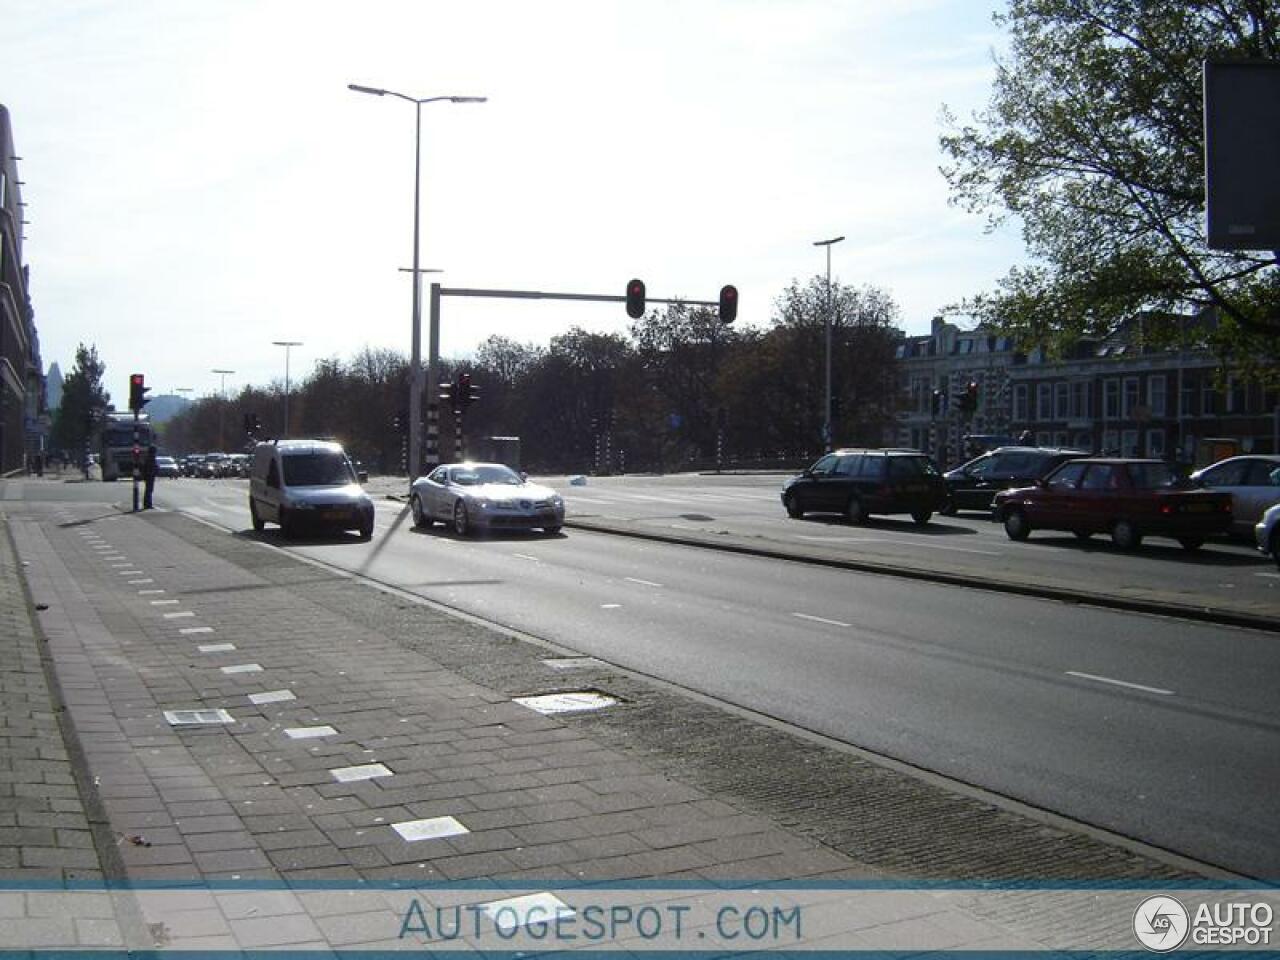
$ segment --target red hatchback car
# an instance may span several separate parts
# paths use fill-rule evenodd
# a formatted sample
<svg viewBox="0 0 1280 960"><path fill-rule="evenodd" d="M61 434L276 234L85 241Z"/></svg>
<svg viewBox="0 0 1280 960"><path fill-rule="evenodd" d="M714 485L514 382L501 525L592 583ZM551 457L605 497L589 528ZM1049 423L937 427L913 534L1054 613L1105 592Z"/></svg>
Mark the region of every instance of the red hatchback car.
<svg viewBox="0 0 1280 960"><path fill-rule="evenodd" d="M1145 535L1175 538L1186 550L1197 550L1208 536L1227 533L1232 519L1231 495L1193 488L1170 464L1156 460L1124 459L1080 459L1067 462L1033 486L999 492L993 501L994 518L1002 522L1010 539L1025 540L1033 529L1066 530L1085 540L1094 533L1109 533L1115 545L1122 549L1136 549Z"/></svg>

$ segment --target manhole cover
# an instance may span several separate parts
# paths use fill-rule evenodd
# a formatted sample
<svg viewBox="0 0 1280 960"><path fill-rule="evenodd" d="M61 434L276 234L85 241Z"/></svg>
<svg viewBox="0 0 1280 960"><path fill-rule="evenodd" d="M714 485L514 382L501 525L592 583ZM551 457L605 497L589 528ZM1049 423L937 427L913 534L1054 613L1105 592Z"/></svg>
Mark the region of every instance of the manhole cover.
<svg viewBox="0 0 1280 960"><path fill-rule="evenodd" d="M543 714L554 714L597 710L617 704L617 698L595 691L577 691L544 695L514 698L515 702Z"/></svg>
<svg viewBox="0 0 1280 960"><path fill-rule="evenodd" d="M164 711L165 720L171 725L175 726L182 725L229 724L235 722L231 715L224 709L200 709L198 710L186 710Z"/></svg>

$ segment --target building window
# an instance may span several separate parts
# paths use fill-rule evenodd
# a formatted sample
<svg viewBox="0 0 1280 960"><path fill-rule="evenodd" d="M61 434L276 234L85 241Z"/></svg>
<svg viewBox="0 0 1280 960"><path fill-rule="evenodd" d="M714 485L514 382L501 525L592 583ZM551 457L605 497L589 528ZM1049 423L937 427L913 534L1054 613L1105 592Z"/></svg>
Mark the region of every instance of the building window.
<svg viewBox="0 0 1280 960"><path fill-rule="evenodd" d="M1182 379L1179 416L1194 416L1198 413L1195 408L1196 392L1196 385L1194 379L1184 375Z"/></svg>
<svg viewBox="0 0 1280 960"><path fill-rule="evenodd" d="M1164 459L1165 455L1165 431L1162 429L1152 429L1147 431L1147 456L1154 459Z"/></svg>
<svg viewBox="0 0 1280 960"><path fill-rule="evenodd" d="M1054 434L1054 446L1060 448L1066 448L1069 443L1069 434L1065 431L1056 431Z"/></svg>
<svg viewBox="0 0 1280 960"><path fill-rule="evenodd" d="M1164 417L1166 413L1166 394L1167 384L1165 375L1161 374L1148 376L1148 396L1147 403L1152 417Z"/></svg>
<svg viewBox="0 0 1280 960"><path fill-rule="evenodd" d="M1029 389L1027 384L1016 384L1013 391L1013 419L1021 424L1030 420L1029 401Z"/></svg>
<svg viewBox="0 0 1280 960"><path fill-rule="evenodd" d="M1121 432L1121 451L1120 456L1130 458L1140 456L1139 443L1139 431L1135 430L1125 430Z"/></svg>
<svg viewBox="0 0 1280 960"><path fill-rule="evenodd" d="M1119 451L1119 435L1117 430L1105 430L1102 435L1102 448L1100 452L1104 456L1115 456Z"/></svg>
<svg viewBox="0 0 1280 960"><path fill-rule="evenodd" d="M1135 407L1139 405L1140 400L1139 379L1135 377L1126 377L1123 382L1123 390L1121 414L1126 419L1133 417Z"/></svg>
<svg viewBox="0 0 1280 960"><path fill-rule="evenodd" d="M1103 408L1104 418L1109 420L1120 419L1120 381L1116 379L1108 379L1103 383L1104 393Z"/></svg>
<svg viewBox="0 0 1280 960"><path fill-rule="evenodd" d="M1069 416L1070 387L1065 381L1054 385L1054 417L1058 420L1067 420Z"/></svg>
<svg viewBox="0 0 1280 960"><path fill-rule="evenodd" d="M1037 386L1037 411L1036 418L1039 420L1048 420L1052 418L1052 385L1047 383L1039 383Z"/></svg>
<svg viewBox="0 0 1280 960"><path fill-rule="evenodd" d="M1201 414L1204 416L1214 416L1217 412L1216 390L1214 388L1212 375L1206 373L1201 383Z"/></svg>
<svg viewBox="0 0 1280 960"><path fill-rule="evenodd" d="M1226 413L1247 413L1247 406L1246 387L1244 382L1233 376L1229 376L1227 381L1226 398Z"/></svg>
<svg viewBox="0 0 1280 960"><path fill-rule="evenodd" d="M1090 414L1089 409L1089 383L1085 381L1075 381L1071 385L1070 417L1079 419L1088 418Z"/></svg>

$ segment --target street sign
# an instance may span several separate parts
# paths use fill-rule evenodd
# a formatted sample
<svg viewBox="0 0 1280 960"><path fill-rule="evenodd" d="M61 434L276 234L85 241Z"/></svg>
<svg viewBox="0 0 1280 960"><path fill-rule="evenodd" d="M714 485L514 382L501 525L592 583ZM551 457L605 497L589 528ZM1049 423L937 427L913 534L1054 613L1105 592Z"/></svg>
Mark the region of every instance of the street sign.
<svg viewBox="0 0 1280 960"><path fill-rule="evenodd" d="M1237 60L1233 61L1205 61L1203 70L1207 239L1209 248L1227 250L1280 250L1280 181L1275 174L1280 168L1280 60Z"/></svg>

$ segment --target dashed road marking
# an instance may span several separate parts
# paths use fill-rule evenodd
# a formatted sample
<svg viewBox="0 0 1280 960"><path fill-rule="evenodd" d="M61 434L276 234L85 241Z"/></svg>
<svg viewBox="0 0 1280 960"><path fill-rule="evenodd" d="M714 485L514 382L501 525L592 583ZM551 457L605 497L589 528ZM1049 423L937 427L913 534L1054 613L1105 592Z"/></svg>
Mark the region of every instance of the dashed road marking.
<svg viewBox="0 0 1280 960"><path fill-rule="evenodd" d="M792 616L806 620L841 627L850 627L853 626L849 623L812 615L797 612L793 612Z"/></svg>
<svg viewBox="0 0 1280 960"><path fill-rule="evenodd" d="M1066 675L1078 678L1159 695L1168 696L1175 695L1174 691L1096 675L1074 671L1066 671Z"/></svg>
<svg viewBox="0 0 1280 960"><path fill-rule="evenodd" d="M633 577L624 577L626 581L642 585L661 588L664 584L652 581Z"/></svg>

